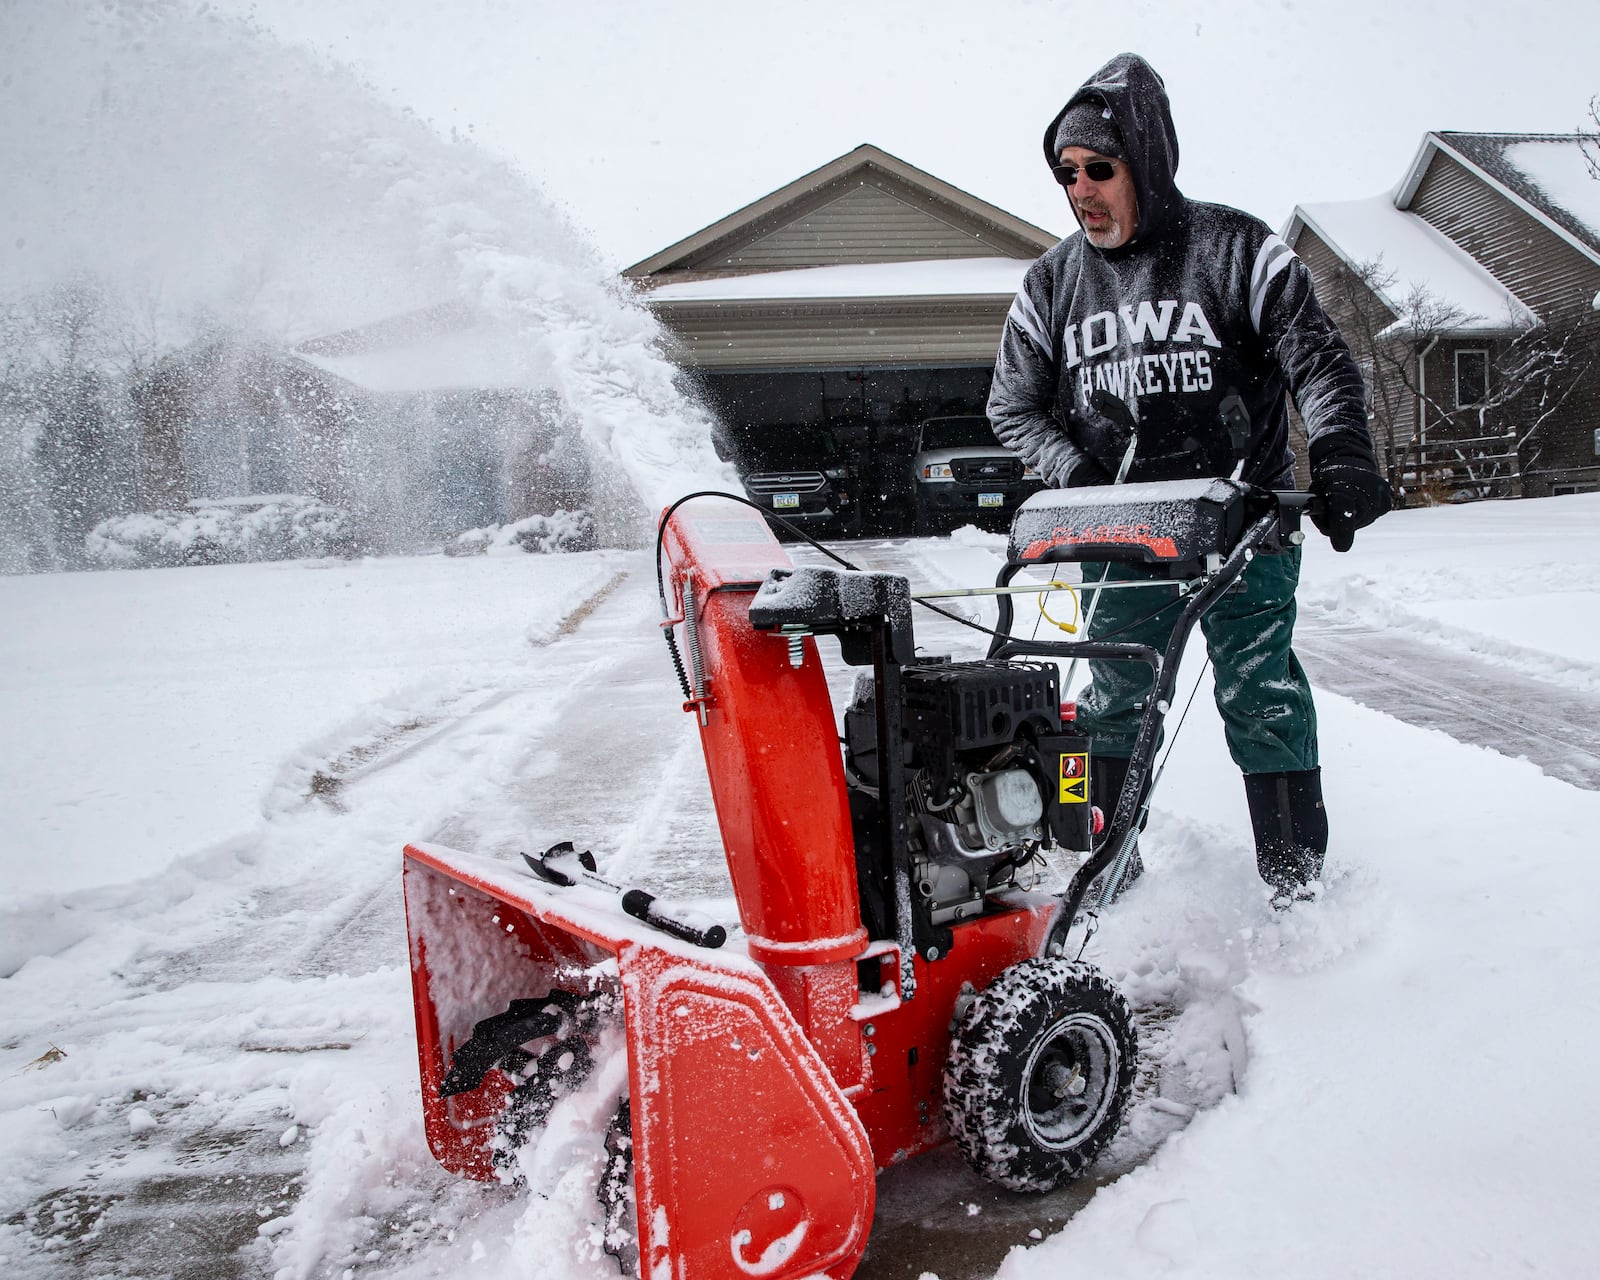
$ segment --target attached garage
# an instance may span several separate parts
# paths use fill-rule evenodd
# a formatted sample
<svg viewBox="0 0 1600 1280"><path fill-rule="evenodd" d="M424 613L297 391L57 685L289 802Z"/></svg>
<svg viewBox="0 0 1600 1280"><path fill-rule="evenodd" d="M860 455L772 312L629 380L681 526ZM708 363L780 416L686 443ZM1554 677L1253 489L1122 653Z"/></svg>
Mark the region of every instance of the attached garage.
<svg viewBox="0 0 1600 1280"><path fill-rule="evenodd" d="M1029 264L1057 241L1054 236L866 144L627 270L670 335L674 358L719 416L728 452L748 475L770 464L787 468L831 445L837 465L813 467L826 492L836 532L894 532L910 524L910 448L917 424L929 417L983 413L1003 321Z"/></svg>

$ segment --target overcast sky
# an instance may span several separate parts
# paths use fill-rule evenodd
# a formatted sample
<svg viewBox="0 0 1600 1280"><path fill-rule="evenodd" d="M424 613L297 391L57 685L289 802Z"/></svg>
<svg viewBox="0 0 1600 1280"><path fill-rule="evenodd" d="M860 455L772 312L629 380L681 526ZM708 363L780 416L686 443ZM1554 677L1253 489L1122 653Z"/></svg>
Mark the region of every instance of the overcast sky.
<svg viewBox="0 0 1600 1280"><path fill-rule="evenodd" d="M1397 184L1428 129L1569 132L1589 123L1589 102L1600 90L1594 0L1277 0L1200 4L1018 0L803 0L453 0L225 0L275 31L353 64L385 96L508 157L543 186L619 268L641 259L866 141L1057 234L1071 229L1071 217L1040 156L1042 128L1076 86L1116 51L1135 50L1150 60L1168 84L1181 146L1180 186L1191 196L1239 205L1281 228L1295 204L1370 196Z"/></svg>

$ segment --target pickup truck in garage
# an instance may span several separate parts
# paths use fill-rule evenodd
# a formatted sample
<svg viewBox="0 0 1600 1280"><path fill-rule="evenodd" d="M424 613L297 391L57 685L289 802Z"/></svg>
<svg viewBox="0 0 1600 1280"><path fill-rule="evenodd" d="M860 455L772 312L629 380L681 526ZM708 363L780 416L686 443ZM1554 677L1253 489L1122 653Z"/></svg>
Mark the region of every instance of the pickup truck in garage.
<svg viewBox="0 0 1600 1280"><path fill-rule="evenodd" d="M969 523L988 528L1006 528L1019 503L1044 486L1039 476L998 442L986 417L979 415L926 418L917 429L912 469L915 494L915 530L920 534L946 531Z"/></svg>

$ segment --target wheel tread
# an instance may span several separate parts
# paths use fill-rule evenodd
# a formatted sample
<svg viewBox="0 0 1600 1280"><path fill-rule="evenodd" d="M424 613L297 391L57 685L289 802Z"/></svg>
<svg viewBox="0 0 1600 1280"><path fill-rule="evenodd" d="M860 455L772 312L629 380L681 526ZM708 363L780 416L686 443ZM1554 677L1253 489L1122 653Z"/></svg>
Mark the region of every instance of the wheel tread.
<svg viewBox="0 0 1600 1280"><path fill-rule="evenodd" d="M1089 964L1057 958L1039 958L1013 966L968 1004L955 1026L944 1076L946 1120L958 1146L980 1176L1015 1190L1047 1191L1080 1175L1110 1144L1125 1117L1137 1065L1137 1042L1128 1003L1114 985ZM1067 1012L1088 1013L1103 1025L1118 1050L1110 1103L1100 1121L1067 1149L1040 1146L1033 1139L1021 1111L1022 1075L1031 1045Z"/></svg>

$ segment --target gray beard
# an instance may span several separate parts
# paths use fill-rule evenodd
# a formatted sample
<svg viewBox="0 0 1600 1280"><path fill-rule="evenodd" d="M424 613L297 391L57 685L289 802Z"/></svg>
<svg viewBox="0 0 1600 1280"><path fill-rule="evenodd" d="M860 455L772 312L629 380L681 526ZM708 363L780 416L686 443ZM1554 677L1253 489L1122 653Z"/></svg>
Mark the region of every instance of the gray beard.
<svg viewBox="0 0 1600 1280"><path fill-rule="evenodd" d="M1085 228L1084 233L1090 244L1099 249L1114 249L1125 243L1128 237L1121 222L1113 218L1111 224L1106 230L1099 232L1092 232Z"/></svg>

